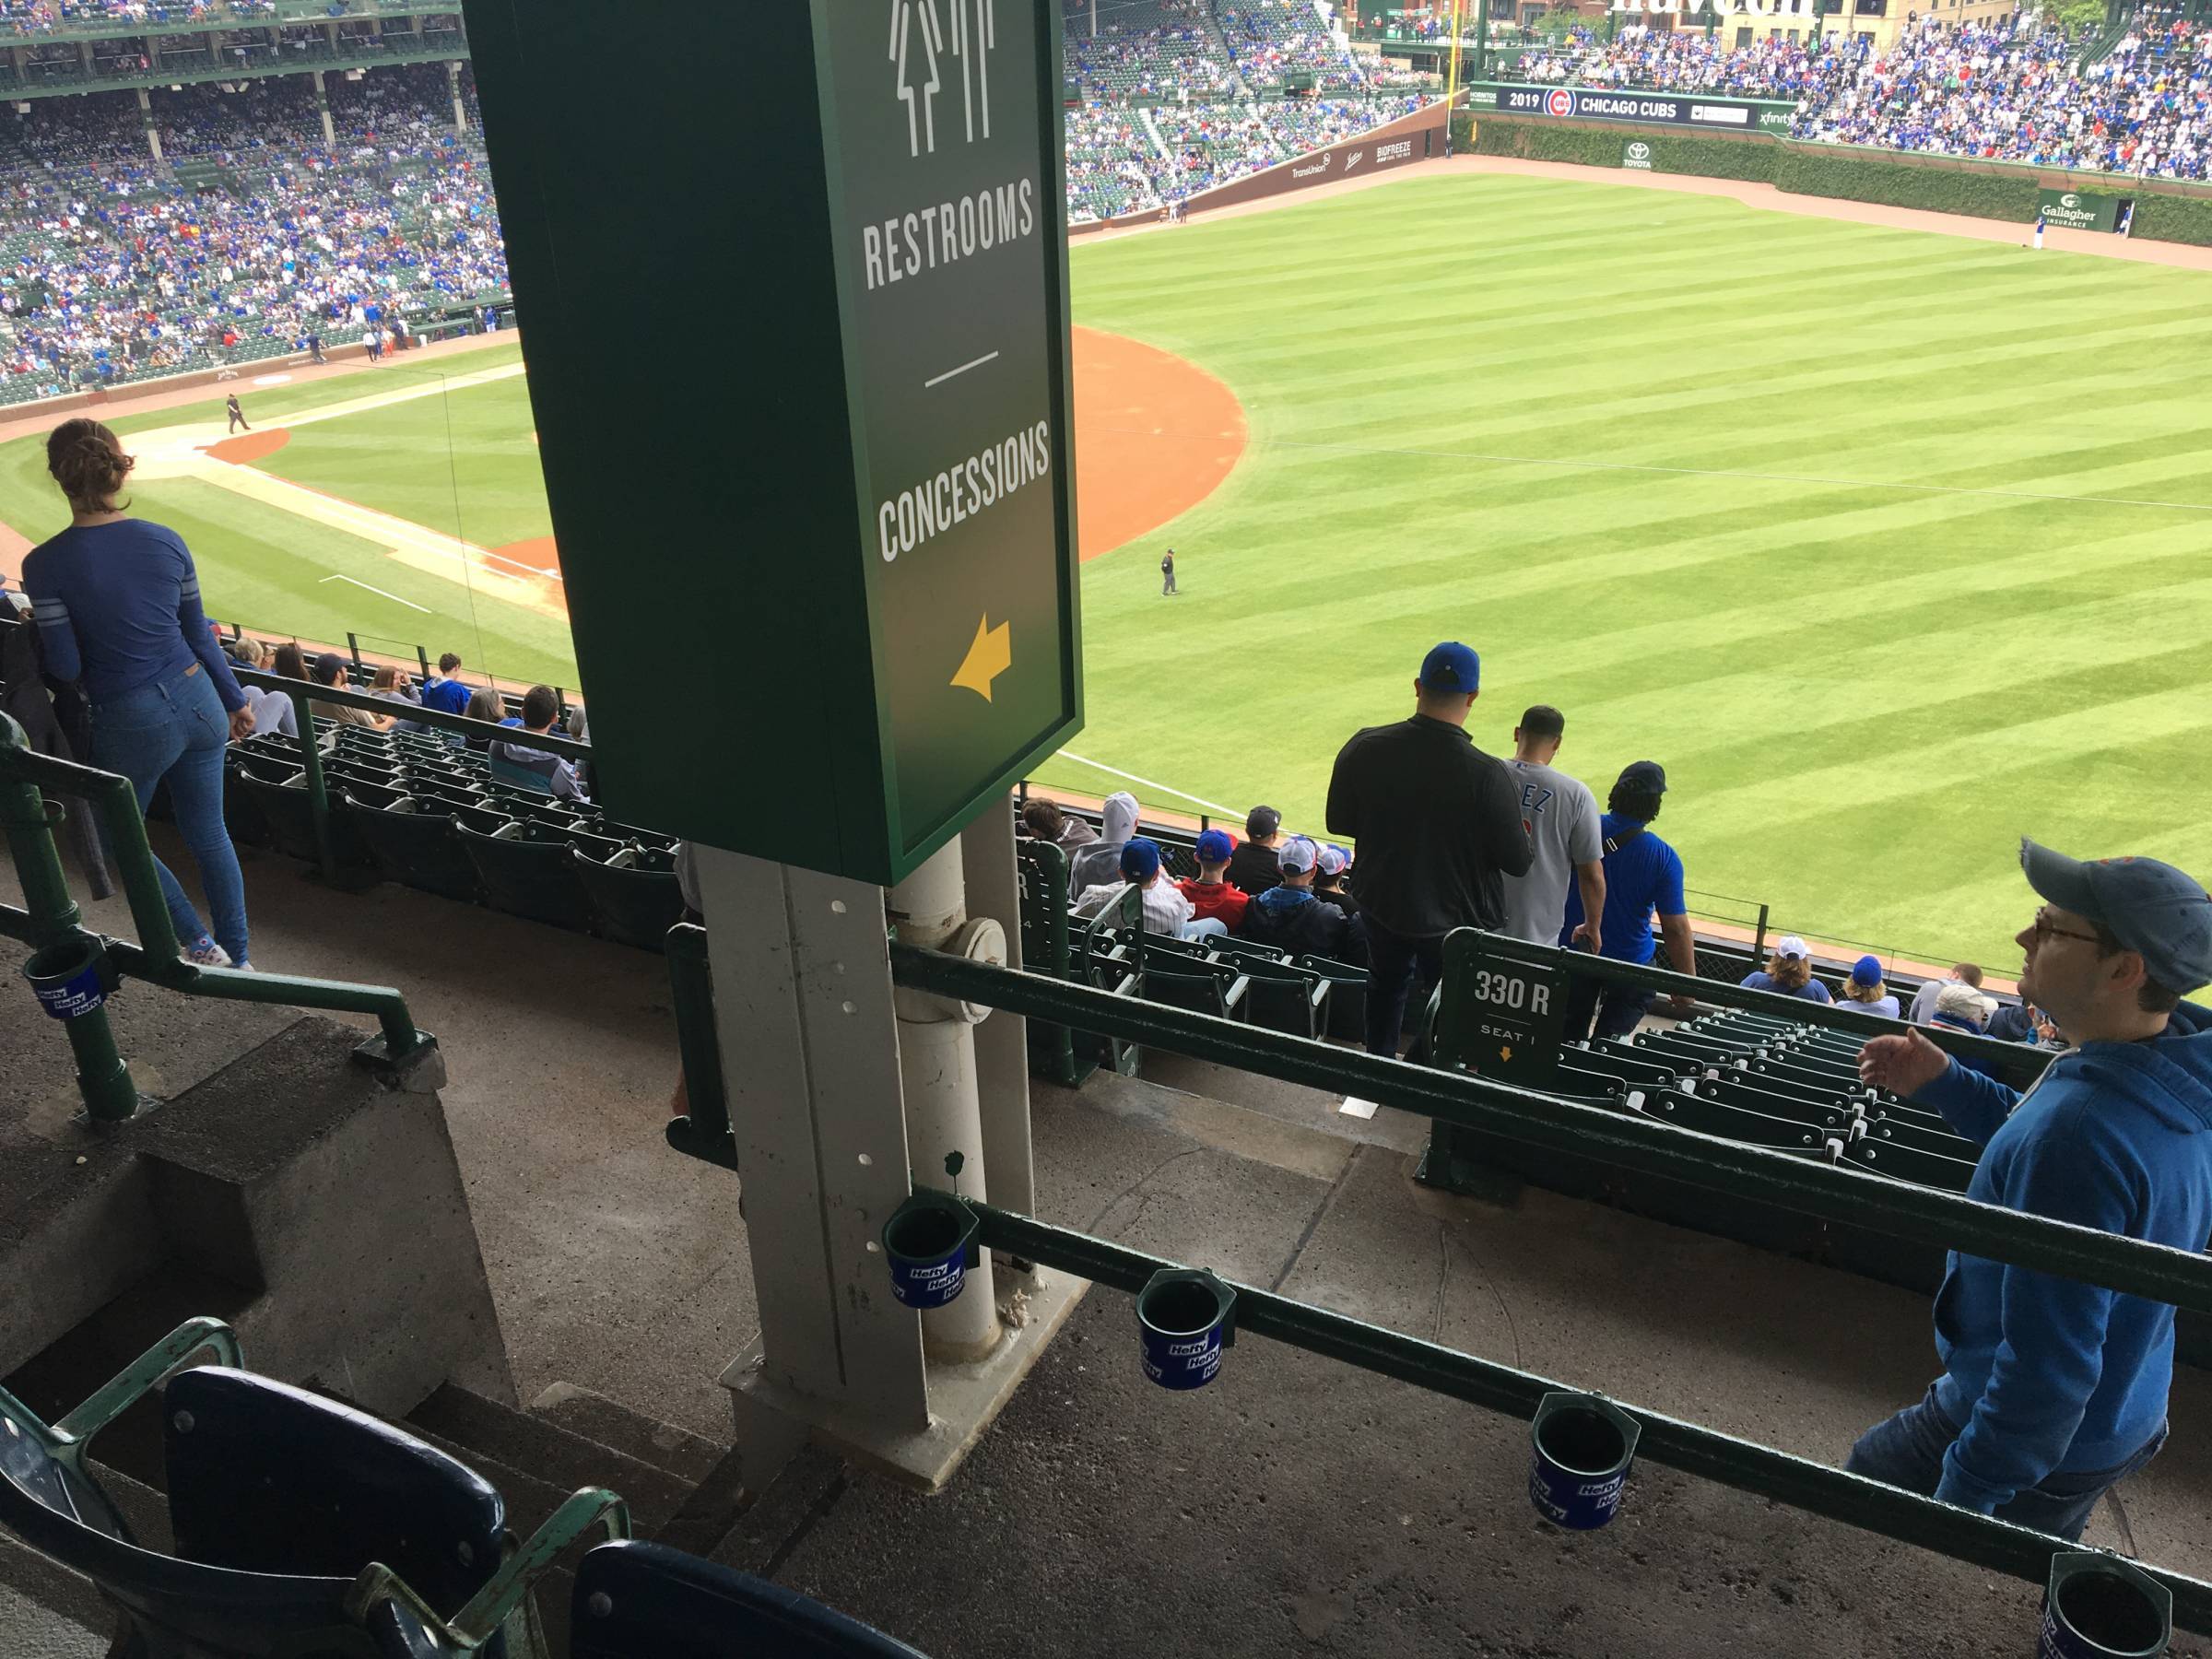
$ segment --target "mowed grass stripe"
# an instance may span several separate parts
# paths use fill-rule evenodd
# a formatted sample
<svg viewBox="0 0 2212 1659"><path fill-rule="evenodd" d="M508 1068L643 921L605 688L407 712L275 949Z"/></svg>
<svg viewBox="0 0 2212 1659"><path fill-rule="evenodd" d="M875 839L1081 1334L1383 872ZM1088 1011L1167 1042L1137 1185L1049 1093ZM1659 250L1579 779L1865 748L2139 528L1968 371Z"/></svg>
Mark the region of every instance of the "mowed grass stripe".
<svg viewBox="0 0 2212 1659"><path fill-rule="evenodd" d="M1783 923L2004 964L2025 893L2007 861L2022 830L2088 851L2152 850L2212 873L2212 830L2202 815L2212 695L2198 642L2212 633L2203 471L2212 294L2201 275L1761 213L1723 200L1500 177L1417 180L1266 216L1077 249L1077 318L1185 353L1245 399L1253 442L1225 488L1158 535L1086 568L1088 756L1223 802L1269 801L1314 830L1330 759L1353 726L1402 714L1418 655L1439 637L1465 637L1486 653L1478 739L1498 749L1524 702L1558 700L1570 714L1566 764L1601 785L1629 759L1661 758L1677 785L1663 823L1700 888L1771 900ZM1176 546L1182 598L1158 598L1158 554ZM1104 788L1098 772L1065 764L1070 787ZM2098 798L2059 803L2078 776Z"/></svg>

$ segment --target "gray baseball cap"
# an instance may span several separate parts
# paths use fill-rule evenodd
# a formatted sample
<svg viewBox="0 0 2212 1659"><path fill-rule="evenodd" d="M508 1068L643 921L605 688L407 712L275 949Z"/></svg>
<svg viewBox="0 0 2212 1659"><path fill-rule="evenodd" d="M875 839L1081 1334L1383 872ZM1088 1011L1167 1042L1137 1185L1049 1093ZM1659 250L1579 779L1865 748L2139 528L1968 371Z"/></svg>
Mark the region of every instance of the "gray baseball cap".
<svg viewBox="0 0 2212 1659"><path fill-rule="evenodd" d="M2048 901L2103 925L2127 948L2143 956L2149 977L2169 991L2185 994L2212 982L2212 898L2202 884L2172 865L2150 858L2123 857L2077 862L2022 837L2021 865L2031 888Z"/></svg>

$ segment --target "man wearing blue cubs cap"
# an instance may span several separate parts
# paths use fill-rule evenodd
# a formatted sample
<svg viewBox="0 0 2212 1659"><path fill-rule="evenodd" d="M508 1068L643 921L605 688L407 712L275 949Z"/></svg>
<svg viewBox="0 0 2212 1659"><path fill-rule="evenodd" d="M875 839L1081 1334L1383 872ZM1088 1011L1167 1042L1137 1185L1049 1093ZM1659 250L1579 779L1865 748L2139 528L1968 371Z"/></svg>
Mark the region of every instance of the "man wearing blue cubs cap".
<svg viewBox="0 0 2212 1659"><path fill-rule="evenodd" d="M1424 985L1441 977L1443 937L1458 926L1500 929L1504 919L1503 877L1526 874L1535 855L1520 809L1519 791L1500 760L1476 747L1465 728L1479 689L1479 656L1465 644L1448 641L1428 652L1415 684L1418 709L1409 719L1357 732L1335 758L1324 817L1328 831L1356 842L1359 856L1350 877L1371 952L1365 1038L1371 1053L1396 1055L1406 999L1418 967Z"/></svg>
<svg viewBox="0 0 2212 1659"><path fill-rule="evenodd" d="M1219 829L1206 829L1196 839L1194 851L1198 868L1197 877L1183 877L1175 884L1191 903L1197 921L1218 920L1226 930L1235 931L1241 923L1251 900L1246 893L1225 878L1236 848L1233 837Z"/></svg>
<svg viewBox="0 0 2212 1659"><path fill-rule="evenodd" d="M2181 869L2147 858L2076 861L2024 839L2020 857L2029 884L2045 901L2018 937L2026 956L2020 994L2045 1012L2069 1045L2025 1094L1965 1068L1920 1034L1873 1039L1859 1060L1862 1077L1934 1109L1982 1148L1968 1196L2197 1253L2212 1235L2212 1011L2179 999L2212 981L2212 895ZM2174 1338L2172 1306L1953 1252L1936 1306L1936 1347L1946 1371L1921 1403L1866 1431L1851 1451L1849 1470L2074 1541L2104 1491L2150 1460L2166 1440Z"/></svg>

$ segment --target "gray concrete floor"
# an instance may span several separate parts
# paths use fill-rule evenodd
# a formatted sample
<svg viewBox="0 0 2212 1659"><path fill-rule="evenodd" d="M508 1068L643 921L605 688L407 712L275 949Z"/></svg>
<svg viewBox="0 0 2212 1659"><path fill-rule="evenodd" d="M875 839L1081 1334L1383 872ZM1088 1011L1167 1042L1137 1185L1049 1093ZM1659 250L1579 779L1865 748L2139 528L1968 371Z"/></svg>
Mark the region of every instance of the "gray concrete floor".
<svg viewBox="0 0 2212 1659"><path fill-rule="evenodd" d="M11 1659L103 1659L110 1650L110 1639L68 1619L0 1583L0 1650Z"/></svg>
<svg viewBox="0 0 2212 1659"><path fill-rule="evenodd" d="M1238 1346L1219 1383L1194 1397L1159 1394L1136 1372L1127 1299L1096 1290L946 1495L926 1500L858 1475L787 1541L781 1575L942 1655L1033 1654L1046 1627L1055 1653L1445 1651L1473 1654L1966 1653L2032 1647L2031 1589L1656 1468L1640 1473L1621 1523L1592 1537L1550 1533L1524 1506L1526 1428L1254 1338ZM1860 1428L1918 1396L1935 1366L1925 1300L1862 1279L1531 1190L1506 1205L1441 1197L1409 1181L1425 1126L1385 1112L1370 1124L1337 1116L1328 1098L1168 1064L1157 1072L1237 1102L1110 1077L1034 1100L1041 1212L1049 1218L1818 1459L1838 1460ZM757 1326L735 1182L661 1145L675 1046L660 959L393 888L333 895L274 853L248 865L259 966L398 984L449 1050L447 1107L520 1387L571 1381L720 1440L728 1414L714 1377ZM2212 1377L2185 1369L2176 1382L2170 1448L2095 1521L2088 1541L2212 1576L2206 1502ZM41 1085L0 1076L0 1107L64 1076L56 1036L10 1018L0 1060L36 1062ZM981 1594L944 1595L939 1570L954 1550L983 1574ZM194 1061L151 1013L143 1050L176 1069ZM100 907L95 924L129 933L119 908Z"/></svg>

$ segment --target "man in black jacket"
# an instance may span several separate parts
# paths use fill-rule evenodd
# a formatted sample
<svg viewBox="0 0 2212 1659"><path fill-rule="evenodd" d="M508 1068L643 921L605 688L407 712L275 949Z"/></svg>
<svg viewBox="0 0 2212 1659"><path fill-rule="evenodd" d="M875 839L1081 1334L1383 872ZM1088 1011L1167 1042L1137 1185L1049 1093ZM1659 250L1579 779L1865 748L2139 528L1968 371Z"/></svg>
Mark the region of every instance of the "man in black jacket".
<svg viewBox="0 0 2212 1659"><path fill-rule="evenodd" d="M1457 926L1499 927L1503 920L1502 877L1525 874L1533 862L1533 848L1520 811L1519 793L1501 761L1476 747L1464 728L1478 691L1479 657L1465 644L1447 641L1429 652L1416 683L1417 712L1405 722L1360 730L1344 746L1335 762L1325 807L1328 830L1355 841L1359 854L1351 877L1371 953L1365 1036L1370 1053L1395 1055L1409 987L1418 965L1425 985L1441 976L1443 936Z"/></svg>
<svg viewBox="0 0 2212 1659"><path fill-rule="evenodd" d="M1247 816L1247 838L1234 849L1227 871L1227 881L1254 899L1282 880L1277 852L1283 843L1280 815L1272 806L1255 806Z"/></svg>

